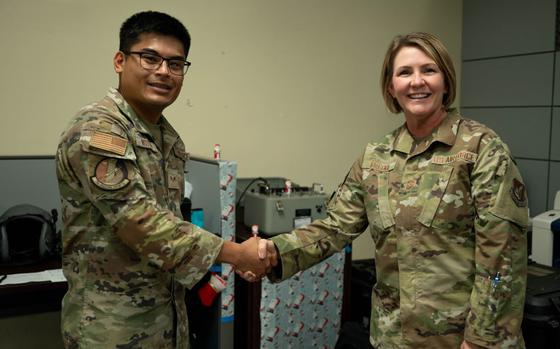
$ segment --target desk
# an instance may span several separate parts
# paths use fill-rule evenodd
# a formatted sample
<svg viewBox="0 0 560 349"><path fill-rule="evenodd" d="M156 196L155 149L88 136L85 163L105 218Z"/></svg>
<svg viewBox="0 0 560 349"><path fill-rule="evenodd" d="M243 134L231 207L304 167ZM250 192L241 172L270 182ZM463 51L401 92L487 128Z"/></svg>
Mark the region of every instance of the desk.
<svg viewBox="0 0 560 349"><path fill-rule="evenodd" d="M62 299L67 290L67 282L34 282L30 283L11 285L0 285L0 317L5 317L25 315L36 313L55 311L60 311ZM20 266L0 265L0 275L6 275L22 273L29 273L52 269L56 269L61 267L61 262L60 258L50 258L37 263L28 265Z"/></svg>

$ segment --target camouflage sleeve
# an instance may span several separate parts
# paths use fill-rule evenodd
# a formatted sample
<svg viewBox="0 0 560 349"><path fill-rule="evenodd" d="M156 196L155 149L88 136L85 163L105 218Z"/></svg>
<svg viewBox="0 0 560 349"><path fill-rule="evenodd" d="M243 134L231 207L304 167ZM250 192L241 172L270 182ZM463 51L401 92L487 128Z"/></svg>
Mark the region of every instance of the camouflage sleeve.
<svg viewBox="0 0 560 349"><path fill-rule="evenodd" d="M368 224L365 206L363 200L363 190L361 186L362 174L361 159L355 162L347 176L327 206L327 218L317 220L306 226L295 230L290 233L278 235L272 238L278 249L280 256L282 275L269 274L269 278L273 281L279 281L290 277L297 272L308 268L327 258L334 253L341 250L364 231Z"/></svg>
<svg viewBox="0 0 560 349"><path fill-rule="evenodd" d="M77 180L77 189L82 191L110 226L114 227L114 231L120 240L138 254L148 259L153 266L174 273L177 281L188 287L194 286L204 275L214 262L223 244L223 240L217 236L184 221L165 208L158 205L154 197L149 193L137 164L136 155L125 133L113 124L109 129L105 130L102 124L90 122L79 126L78 137L70 137L66 146L67 165ZM99 141L99 134L103 134L114 147L98 144L95 148L92 144Z"/></svg>
<svg viewBox="0 0 560 349"><path fill-rule="evenodd" d="M471 175L471 185L477 213L475 221L475 276L470 298L470 312L467 318L465 337L467 341L489 348L514 348L521 347L521 324L523 316L526 282L527 262L526 232L528 224L527 198L524 184L517 168L511 157L507 147L498 137L483 137L482 147Z"/></svg>

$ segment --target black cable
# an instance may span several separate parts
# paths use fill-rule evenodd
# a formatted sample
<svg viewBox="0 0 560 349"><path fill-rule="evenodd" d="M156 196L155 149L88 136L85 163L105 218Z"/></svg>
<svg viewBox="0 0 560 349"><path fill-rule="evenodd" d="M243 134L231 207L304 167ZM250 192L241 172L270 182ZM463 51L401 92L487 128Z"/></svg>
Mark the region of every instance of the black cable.
<svg viewBox="0 0 560 349"><path fill-rule="evenodd" d="M261 177L257 177L250 181L249 184L248 184L240 195L236 204L236 207L239 207L241 200L251 186L253 184L258 180L262 181L267 187L268 185L268 181L265 179Z"/></svg>

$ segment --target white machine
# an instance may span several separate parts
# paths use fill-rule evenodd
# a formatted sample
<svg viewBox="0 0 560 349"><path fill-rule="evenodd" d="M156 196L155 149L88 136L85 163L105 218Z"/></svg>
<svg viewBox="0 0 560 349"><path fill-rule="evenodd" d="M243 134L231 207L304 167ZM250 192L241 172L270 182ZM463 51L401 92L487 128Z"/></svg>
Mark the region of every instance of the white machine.
<svg viewBox="0 0 560 349"><path fill-rule="evenodd" d="M531 257L536 263L560 268L560 190L556 193L553 210L544 212L533 218L532 223L533 230L532 233L532 253Z"/></svg>

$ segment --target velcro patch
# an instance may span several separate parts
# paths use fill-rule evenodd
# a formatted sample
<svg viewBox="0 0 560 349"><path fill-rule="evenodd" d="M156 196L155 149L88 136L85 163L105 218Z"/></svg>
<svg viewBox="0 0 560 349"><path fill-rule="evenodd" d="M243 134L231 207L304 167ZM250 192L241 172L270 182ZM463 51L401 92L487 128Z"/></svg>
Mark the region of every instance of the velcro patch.
<svg viewBox="0 0 560 349"><path fill-rule="evenodd" d="M461 151L457 153L456 154L444 156L445 155L434 155L431 160L432 163L437 164L447 164L452 163L458 160L462 160L470 163L474 163L476 161L478 154L472 152L466 151Z"/></svg>
<svg viewBox="0 0 560 349"><path fill-rule="evenodd" d="M387 172L392 171L395 167L395 163L387 163L375 161L372 161L371 164L370 168L376 172Z"/></svg>
<svg viewBox="0 0 560 349"><path fill-rule="evenodd" d="M128 142L128 140L117 136L97 131L91 136L90 142L90 146L113 153L123 156L125 153Z"/></svg>
<svg viewBox="0 0 560 349"><path fill-rule="evenodd" d="M180 189L180 179L183 179L179 176L179 172L177 171L169 170L168 175L167 184L168 182L168 188L173 189Z"/></svg>
<svg viewBox="0 0 560 349"><path fill-rule="evenodd" d="M128 178L128 171L124 160L112 158L105 158L96 165L94 176L91 177L92 182L98 187L104 190L117 190L123 188L131 182Z"/></svg>

